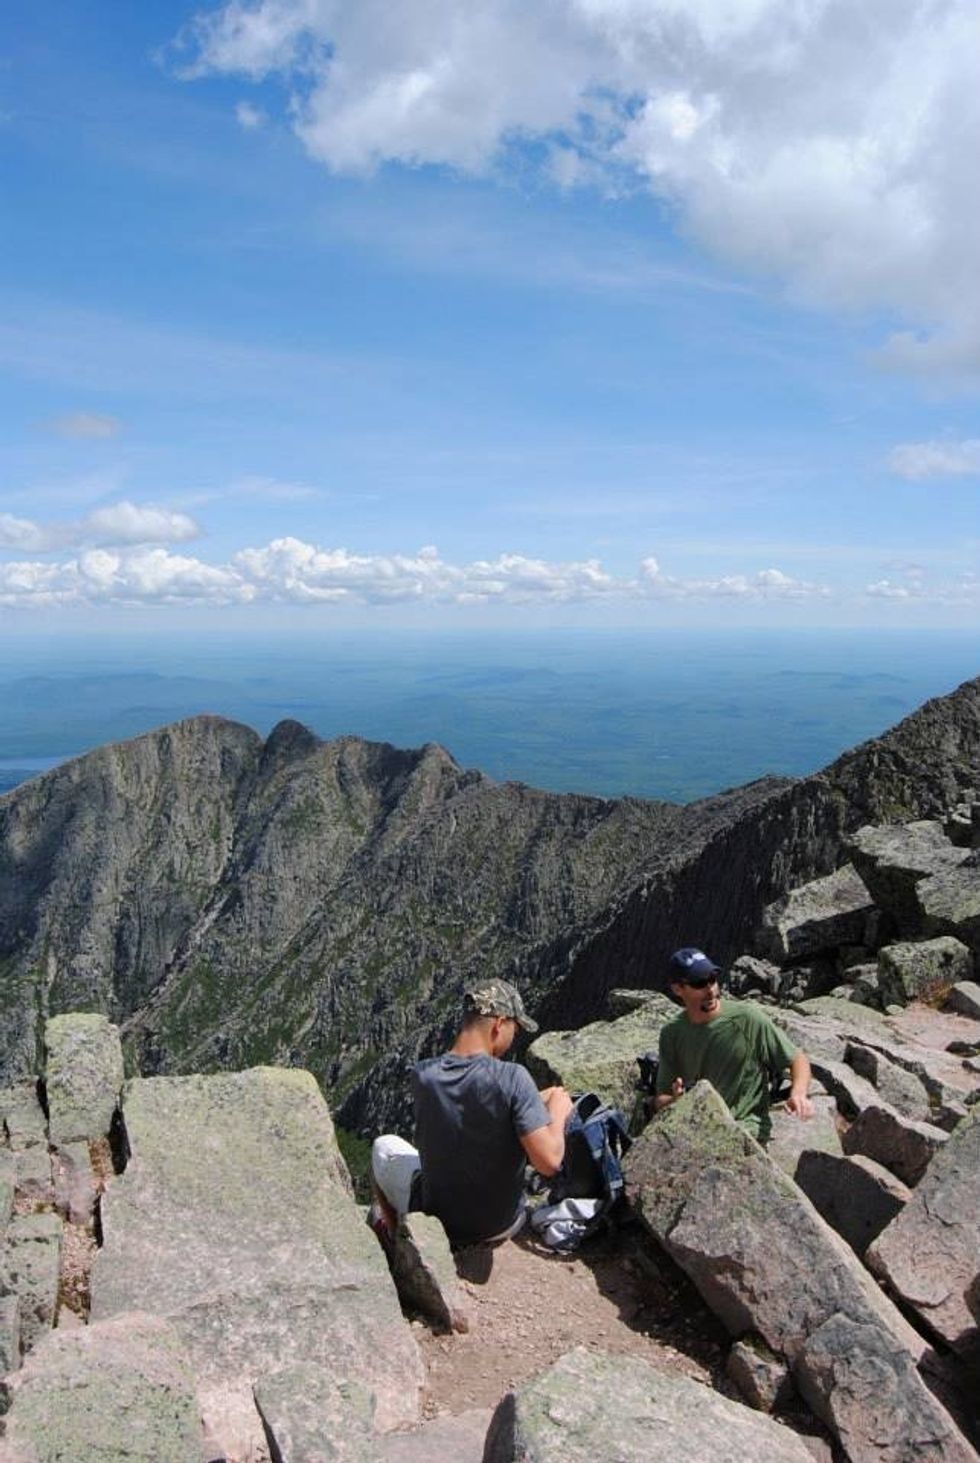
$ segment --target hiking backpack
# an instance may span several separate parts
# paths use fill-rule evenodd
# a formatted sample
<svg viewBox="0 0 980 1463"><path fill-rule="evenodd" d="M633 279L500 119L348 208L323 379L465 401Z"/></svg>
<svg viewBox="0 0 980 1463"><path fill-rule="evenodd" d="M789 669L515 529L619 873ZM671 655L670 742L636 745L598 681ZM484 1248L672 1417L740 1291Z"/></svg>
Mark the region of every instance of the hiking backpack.
<svg viewBox="0 0 980 1463"><path fill-rule="evenodd" d="M573 1109L565 1126L565 1153L562 1166L549 1185L548 1203L532 1212L532 1225L546 1244L555 1249L573 1249L589 1234L599 1228L623 1192L624 1182L621 1160L631 1144L624 1115L619 1109L607 1104L593 1091L573 1097Z"/></svg>

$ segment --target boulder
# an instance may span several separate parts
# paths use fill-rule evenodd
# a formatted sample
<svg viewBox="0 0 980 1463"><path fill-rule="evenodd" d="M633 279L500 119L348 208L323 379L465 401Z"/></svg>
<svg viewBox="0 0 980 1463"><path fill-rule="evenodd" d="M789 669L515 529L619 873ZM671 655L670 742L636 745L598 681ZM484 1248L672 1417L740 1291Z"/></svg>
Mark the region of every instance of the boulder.
<svg viewBox="0 0 980 1463"><path fill-rule="evenodd" d="M194 1463L203 1457L203 1437L191 1367L173 1328L158 1318L132 1314L68 1332L54 1331L25 1361L23 1368L7 1379L10 1407L6 1422L6 1440L13 1457L49 1463L62 1459L77 1463L101 1463L125 1459L140 1463Z"/></svg>
<svg viewBox="0 0 980 1463"><path fill-rule="evenodd" d="M94 1013L72 1013L49 1018L45 1025L46 1069L45 1079L51 1141L57 1145L79 1140L94 1140L108 1135L123 1083L123 1060L118 1030L105 1016Z"/></svg>
<svg viewBox="0 0 980 1463"><path fill-rule="evenodd" d="M831 951L842 945L864 944L867 922L874 910L874 904L864 883L852 865L847 864L830 874L797 888L765 909L758 941L761 951L780 963L795 961L811 955Z"/></svg>
<svg viewBox="0 0 980 1463"><path fill-rule="evenodd" d="M374 1423L375 1400L371 1391L360 1383L338 1379L321 1366L299 1363L263 1378L254 1389L255 1400L278 1463L313 1463L320 1459L338 1463L378 1463Z"/></svg>
<svg viewBox="0 0 980 1463"><path fill-rule="evenodd" d="M980 1022L980 985L971 980L963 980L955 983L949 992L946 1001L946 1009Z"/></svg>
<svg viewBox="0 0 980 1463"><path fill-rule="evenodd" d="M859 1263L853 1253L819 1215L802 1192L737 1125L711 1085L703 1081L649 1124L624 1160L631 1203L658 1240L688 1275L733 1336L755 1330L774 1352L792 1362L808 1335L839 1311L864 1323L884 1326L918 1357L924 1344Z"/></svg>
<svg viewBox="0 0 980 1463"><path fill-rule="evenodd" d="M374 1463L442 1463L483 1463L485 1442L492 1415L491 1409L471 1409L459 1414L438 1416L413 1432L389 1434L375 1440Z"/></svg>
<svg viewBox="0 0 980 1463"><path fill-rule="evenodd" d="M438 1218L420 1213L412 1213L403 1217L399 1223L390 1259L392 1274L403 1308L420 1312L437 1331L469 1331L469 1319L447 1236Z"/></svg>
<svg viewBox="0 0 980 1463"><path fill-rule="evenodd" d="M862 1005L877 1009L881 1008L881 992L877 966L877 962L853 966L848 972L853 982L852 1000Z"/></svg>
<svg viewBox="0 0 980 1463"><path fill-rule="evenodd" d="M595 1091L607 1102L619 1107L629 1115L637 1094L637 1058L649 1050L657 1048L661 1029L678 1014L678 1007L663 995L655 995L631 1013L611 1022L596 1022L574 1031L552 1031L538 1037L525 1054L526 1065L540 1085L560 1084L575 1092Z"/></svg>
<svg viewBox="0 0 980 1463"><path fill-rule="evenodd" d="M845 855L849 857L877 906L892 917L900 935L917 935L922 927L922 915L916 897L916 886L923 879L940 872L955 868L969 856L967 851L953 847L939 822L919 821L903 825L868 825L857 830L844 844Z"/></svg>
<svg viewBox="0 0 980 1463"><path fill-rule="evenodd" d="M973 958L969 949L958 940L948 934L917 942L905 941L883 947L878 954L879 991L883 1005L895 1004L903 1006L913 1000L927 1000L959 981L969 979L973 971Z"/></svg>
<svg viewBox="0 0 980 1463"><path fill-rule="evenodd" d="M791 1178L795 1176L802 1153L813 1150L836 1155L842 1154L841 1142L837 1127L837 1104L831 1096L814 1095L812 1099L814 1110L811 1119L802 1120L790 1112L781 1104L774 1106L771 1111L772 1133L765 1149L776 1164Z"/></svg>
<svg viewBox="0 0 980 1463"><path fill-rule="evenodd" d="M809 1150L801 1155L795 1174L796 1182L830 1226L850 1245L857 1255L863 1256L868 1246L902 1210L911 1198L911 1190L880 1164L862 1155L843 1156Z"/></svg>
<svg viewBox="0 0 980 1463"><path fill-rule="evenodd" d="M742 955L732 963L728 973L727 988L732 997L743 998L755 995L764 995L774 999L778 997L783 979L783 973L779 966L768 960L746 955Z"/></svg>
<svg viewBox="0 0 980 1463"><path fill-rule="evenodd" d="M13 1208L15 1185L16 1161L14 1155L9 1150L0 1149L0 1240Z"/></svg>
<svg viewBox="0 0 980 1463"><path fill-rule="evenodd" d="M867 1256L867 1263L901 1301L915 1312L933 1333L959 1352L974 1348L978 1340L978 1303L980 1268L980 1108L974 1108L938 1152L908 1205L876 1239Z"/></svg>
<svg viewBox="0 0 980 1463"><path fill-rule="evenodd" d="M34 1203L51 1203L53 1196L53 1185L50 1155L46 1144L22 1149L15 1154L15 1184L17 1192L21 1197Z"/></svg>
<svg viewBox="0 0 980 1463"><path fill-rule="evenodd" d="M880 1105L881 1098L871 1083L843 1062L830 1061L815 1055L811 1060L813 1073L834 1097L841 1112L848 1118L854 1118L866 1108Z"/></svg>
<svg viewBox="0 0 980 1463"><path fill-rule="evenodd" d="M32 1349L54 1324L59 1287L62 1227L59 1217L51 1212L15 1216L8 1226L6 1240L6 1268L9 1274L10 1286L19 1299L20 1341L22 1350L26 1352Z"/></svg>
<svg viewBox="0 0 980 1463"><path fill-rule="evenodd" d="M795 1379L804 1399L839 1439L849 1463L960 1463L976 1463L977 1455L949 1415L924 1384L909 1353L883 1328L859 1323L845 1314L834 1315L806 1340L796 1364Z"/></svg>
<svg viewBox="0 0 980 1463"><path fill-rule="evenodd" d="M327 1368L335 1379L360 1383L374 1392L379 1431L417 1422L423 1376L417 1345L401 1315L383 1254L339 1174L343 1167L328 1110L311 1074L293 1069L259 1068L241 1073L133 1080L124 1089L123 1114L131 1151L128 1166L104 1194L100 1211L104 1241L92 1274L92 1315L97 1321L136 1308L171 1319L192 1360L207 1427L234 1456L264 1445L252 1387L301 1361Z"/></svg>
<svg viewBox="0 0 980 1463"><path fill-rule="evenodd" d="M17 1151L32 1145L47 1143L47 1125L44 1113L38 1098L36 1081L32 1080L18 1083L0 1090L0 1119L5 1130L10 1148Z"/></svg>
<svg viewBox="0 0 980 1463"><path fill-rule="evenodd" d="M918 884L916 888L916 897L924 930L928 933L954 935L969 946L975 957L980 958L980 850L974 850L958 868L943 870Z"/></svg>
<svg viewBox="0 0 980 1463"><path fill-rule="evenodd" d="M758 1337L748 1337L733 1343L726 1362L726 1373L739 1390L745 1401L755 1410L768 1413L787 1404L794 1394L795 1390L789 1370L784 1360L774 1355Z"/></svg>
<svg viewBox="0 0 980 1463"><path fill-rule="evenodd" d="M662 993L654 990L642 989L615 988L609 993L606 1003L611 1020L634 1012L652 1000L662 999Z"/></svg>
<svg viewBox="0 0 980 1463"><path fill-rule="evenodd" d="M880 1101L875 1105L864 1108L844 1135L842 1145L847 1155L862 1154L882 1164L910 1187L914 1187L922 1177L934 1156L948 1140L949 1135L932 1124L910 1120Z"/></svg>
<svg viewBox="0 0 980 1463"><path fill-rule="evenodd" d="M4 1294L0 1283L0 1378L20 1365L20 1344L19 1301L16 1294ZM2 1396L0 1396L0 1411L2 1411Z"/></svg>
<svg viewBox="0 0 980 1463"><path fill-rule="evenodd" d="M59 1212L72 1224L87 1226L92 1222L97 1194L95 1178L87 1144L81 1141L62 1145L52 1153L52 1167L54 1179L54 1203Z"/></svg>
<svg viewBox="0 0 980 1463"><path fill-rule="evenodd" d="M859 1043L848 1042L845 1052L845 1061L860 1076L870 1082L883 1099L906 1117L919 1121L928 1121L931 1111L928 1093L920 1080L902 1067L892 1062L881 1052Z"/></svg>
<svg viewBox="0 0 980 1463"><path fill-rule="evenodd" d="M504 1398L496 1410L486 1439L485 1463L629 1463L650 1463L651 1457L682 1457L690 1463L733 1463L737 1460L765 1459L767 1463L813 1463L804 1443L793 1433L770 1418L742 1406L689 1379L661 1373L639 1358L576 1349Z"/></svg>

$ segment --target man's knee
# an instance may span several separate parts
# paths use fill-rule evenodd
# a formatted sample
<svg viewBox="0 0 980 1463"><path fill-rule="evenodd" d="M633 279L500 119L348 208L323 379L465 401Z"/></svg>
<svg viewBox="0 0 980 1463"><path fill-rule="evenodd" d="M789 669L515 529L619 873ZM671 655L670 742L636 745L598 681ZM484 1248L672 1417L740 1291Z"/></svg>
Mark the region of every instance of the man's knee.
<svg viewBox="0 0 980 1463"><path fill-rule="evenodd" d="M407 1213L410 1207L412 1185L414 1178L420 1167L419 1152L409 1143L396 1135L386 1134L375 1139L371 1150L371 1166L373 1179L378 1188L399 1215Z"/></svg>

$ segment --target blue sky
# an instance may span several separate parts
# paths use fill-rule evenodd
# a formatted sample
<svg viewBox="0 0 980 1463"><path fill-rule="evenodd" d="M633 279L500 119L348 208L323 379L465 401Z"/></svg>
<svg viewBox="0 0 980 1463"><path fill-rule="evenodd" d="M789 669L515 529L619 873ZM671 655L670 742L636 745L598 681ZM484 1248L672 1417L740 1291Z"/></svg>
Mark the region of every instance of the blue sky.
<svg viewBox="0 0 980 1463"><path fill-rule="evenodd" d="M63 626L281 627L562 625L975 626L980 608L980 227L974 174L980 131L974 68L980 24L973 0L812 0L567 0L529 5L510 0L261 0L224 4L52 0L9 15L0 97L3 196L0 334L0 625L7 635Z"/></svg>

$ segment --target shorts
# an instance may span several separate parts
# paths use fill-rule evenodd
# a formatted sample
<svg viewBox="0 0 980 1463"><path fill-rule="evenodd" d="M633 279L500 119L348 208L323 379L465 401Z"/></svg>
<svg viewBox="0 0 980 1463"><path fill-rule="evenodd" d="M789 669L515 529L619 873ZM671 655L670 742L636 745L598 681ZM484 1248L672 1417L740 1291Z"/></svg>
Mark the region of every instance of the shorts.
<svg viewBox="0 0 980 1463"><path fill-rule="evenodd" d="M413 1181L421 1166L419 1153L411 1144L396 1135L386 1134L374 1140L371 1153L371 1165L373 1178L381 1192L400 1216L408 1213L411 1206L411 1194Z"/></svg>

